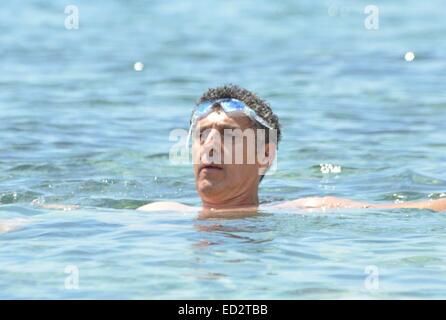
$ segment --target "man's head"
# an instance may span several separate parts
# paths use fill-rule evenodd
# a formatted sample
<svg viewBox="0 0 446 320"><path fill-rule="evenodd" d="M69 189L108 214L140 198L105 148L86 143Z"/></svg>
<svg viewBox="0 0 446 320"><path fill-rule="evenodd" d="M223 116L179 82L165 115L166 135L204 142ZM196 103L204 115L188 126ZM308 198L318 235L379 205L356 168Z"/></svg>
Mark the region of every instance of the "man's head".
<svg viewBox="0 0 446 320"><path fill-rule="evenodd" d="M258 185L274 159L281 132L278 118L272 111L269 104L251 92L235 85L227 85L210 89L201 96L197 104L199 111L206 110L197 118L198 111L196 107L191 118L193 141L194 170L197 190L204 203L217 205L229 203L239 204L258 203L257 193Z"/></svg>

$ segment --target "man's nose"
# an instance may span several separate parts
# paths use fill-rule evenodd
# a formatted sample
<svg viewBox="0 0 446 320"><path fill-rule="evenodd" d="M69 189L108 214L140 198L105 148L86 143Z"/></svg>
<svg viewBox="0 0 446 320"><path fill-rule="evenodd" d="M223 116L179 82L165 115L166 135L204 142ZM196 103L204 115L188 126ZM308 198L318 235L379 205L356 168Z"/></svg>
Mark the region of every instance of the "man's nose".
<svg viewBox="0 0 446 320"><path fill-rule="evenodd" d="M207 162L205 163L217 161L219 160L215 158L222 154L222 146L223 144L221 140L221 137L218 131L214 129L212 129L208 135L206 137L201 147L201 156L202 162Z"/></svg>
<svg viewBox="0 0 446 320"><path fill-rule="evenodd" d="M220 146L222 143L220 139L221 139L221 137L217 129L211 129L204 139L203 143L202 144L207 147L216 146Z"/></svg>

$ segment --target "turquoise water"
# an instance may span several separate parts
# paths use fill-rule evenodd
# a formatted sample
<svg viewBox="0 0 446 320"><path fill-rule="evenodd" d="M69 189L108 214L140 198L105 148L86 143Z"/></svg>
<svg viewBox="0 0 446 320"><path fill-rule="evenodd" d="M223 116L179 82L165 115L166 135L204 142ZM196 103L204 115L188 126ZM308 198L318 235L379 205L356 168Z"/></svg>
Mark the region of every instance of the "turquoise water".
<svg viewBox="0 0 446 320"><path fill-rule="evenodd" d="M172 167L169 162L169 132L177 127L186 129L192 104L207 87L233 82L253 90L270 102L282 121L283 138L279 153L277 173L263 180L260 193L263 204L313 195L333 195L377 203L446 197L446 142L444 129L446 120L446 26L443 1L434 0L425 5L418 1L376 2L380 10L379 30L366 30L364 8L370 2L260 1L78 1L80 23L77 31L64 28L66 2L36 0L1 3L0 26L0 227L0 298L221 298L303 299L308 298L446 298L446 215L422 210L344 210L316 213L292 212L262 212L256 217L234 220L197 220L194 214L144 213L133 210L142 204L169 199L198 206L191 167L187 166ZM47 210L31 204L36 203L79 204L81 209L73 211ZM339 166L335 172L325 172L321 163ZM403 57L407 51L415 52L415 60L407 63ZM140 73L132 68L137 60L145 64Z"/></svg>

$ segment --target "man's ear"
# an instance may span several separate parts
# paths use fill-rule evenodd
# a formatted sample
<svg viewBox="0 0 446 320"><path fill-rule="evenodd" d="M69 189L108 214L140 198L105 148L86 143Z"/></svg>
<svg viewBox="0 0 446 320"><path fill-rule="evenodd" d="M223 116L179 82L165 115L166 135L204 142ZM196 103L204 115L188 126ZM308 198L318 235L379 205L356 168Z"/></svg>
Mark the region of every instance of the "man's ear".
<svg viewBox="0 0 446 320"><path fill-rule="evenodd" d="M259 175L265 175L268 170L272 165L275 159L277 152L277 145L274 143L270 142L270 143L264 145L264 148L260 147L261 148L257 148L257 159L259 166Z"/></svg>

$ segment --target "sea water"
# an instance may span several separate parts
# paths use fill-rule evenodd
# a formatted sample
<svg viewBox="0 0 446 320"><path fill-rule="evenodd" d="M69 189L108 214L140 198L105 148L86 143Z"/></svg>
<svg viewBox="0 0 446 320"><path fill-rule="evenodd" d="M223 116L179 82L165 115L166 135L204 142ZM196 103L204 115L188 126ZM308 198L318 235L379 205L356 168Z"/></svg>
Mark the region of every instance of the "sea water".
<svg viewBox="0 0 446 320"><path fill-rule="evenodd" d="M169 160L171 130L187 129L192 106L205 89L225 83L236 83L257 93L269 101L281 120L283 137L279 149L276 173L265 178L259 189L262 204L307 197L330 195L371 202L395 202L446 197L446 57L444 1L374 1L379 10L379 28L368 29L364 22L368 15L363 10L370 3L362 1L117 1L77 1L78 25L67 26L68 3L52 0L4 1L0 14L0 298L100 298L195 299L418 298L444 298L446 294L446 215L425 210L342 210L322 212L280 211L260 211L257 216L243 219L198 220L194 213L138 212L133 209L153 201L172 200L199 206L191 165L173 166ZM80 205L78 211L49 210L38 206L43 203ZM403 59L408 51L414 53L413 62Z"/></svg>

